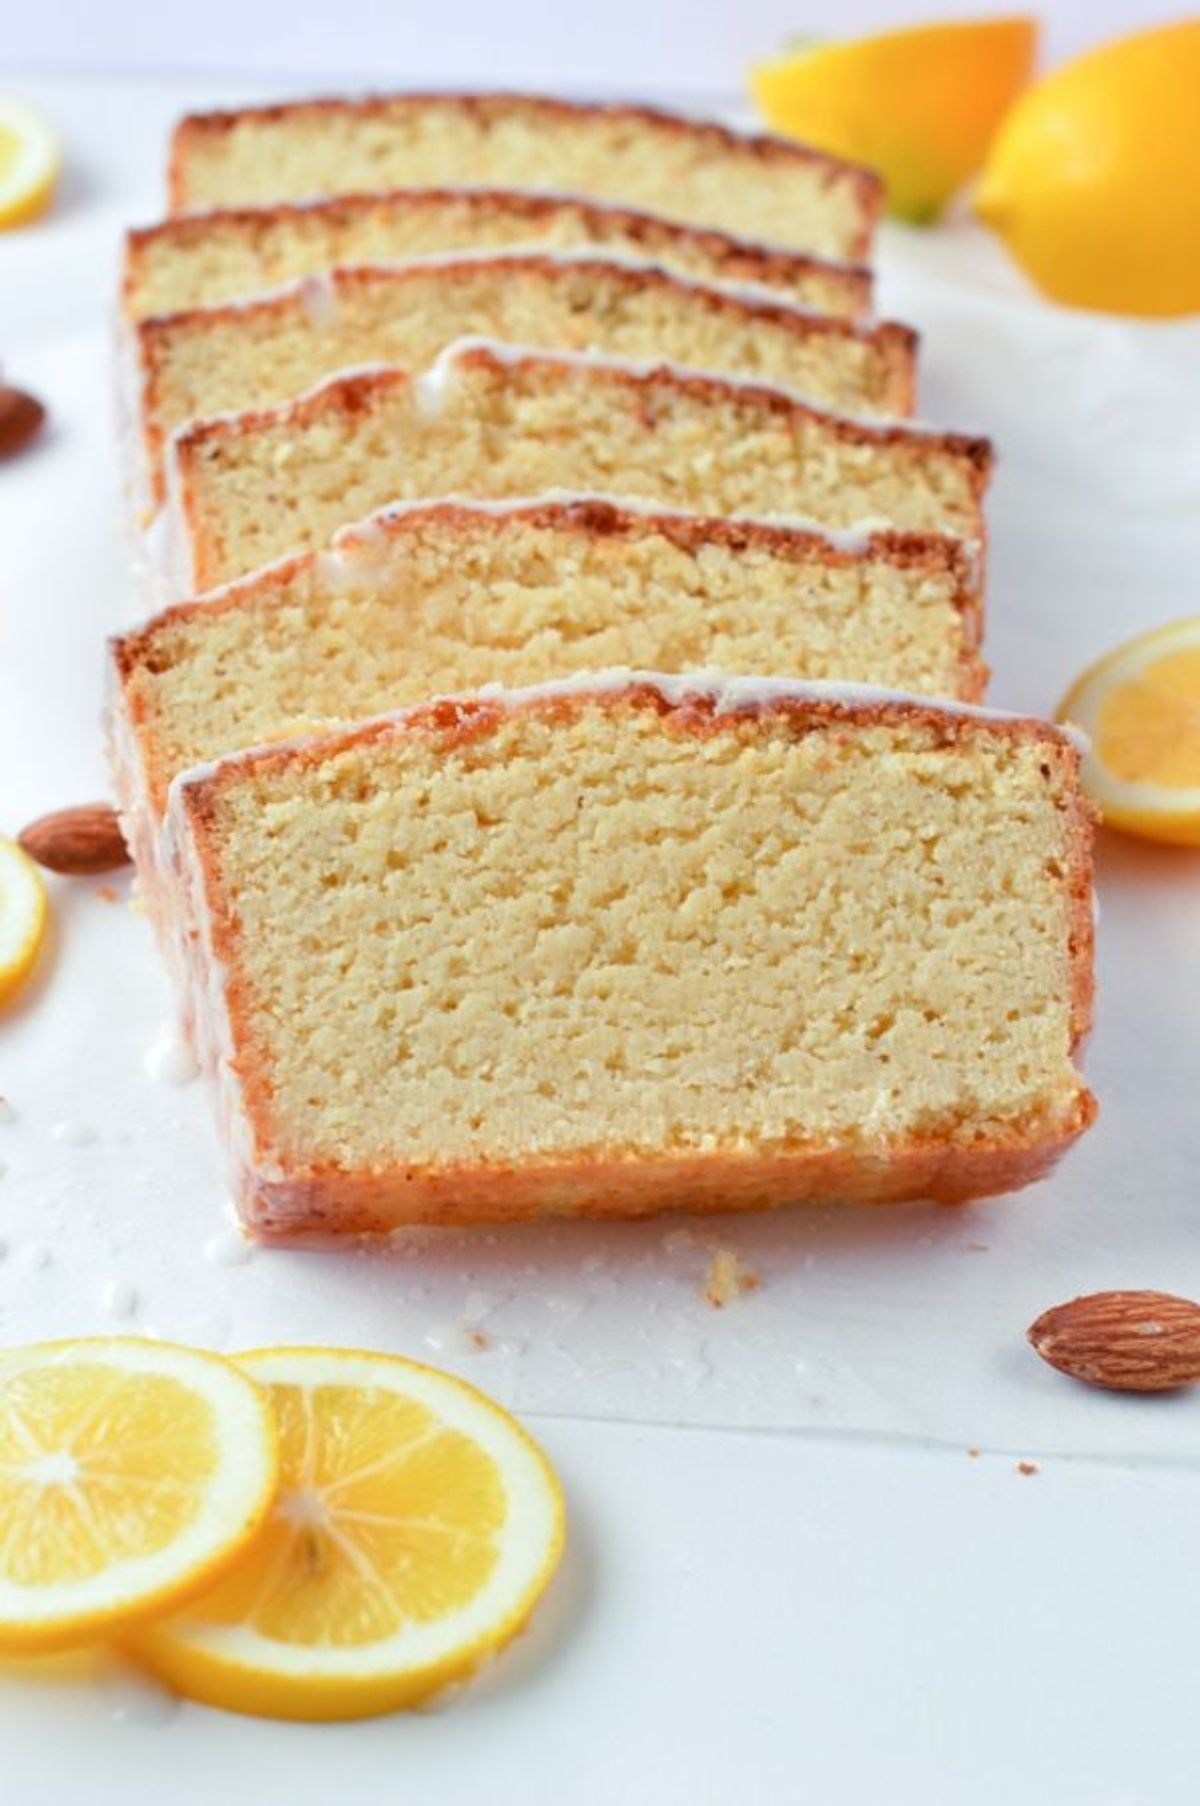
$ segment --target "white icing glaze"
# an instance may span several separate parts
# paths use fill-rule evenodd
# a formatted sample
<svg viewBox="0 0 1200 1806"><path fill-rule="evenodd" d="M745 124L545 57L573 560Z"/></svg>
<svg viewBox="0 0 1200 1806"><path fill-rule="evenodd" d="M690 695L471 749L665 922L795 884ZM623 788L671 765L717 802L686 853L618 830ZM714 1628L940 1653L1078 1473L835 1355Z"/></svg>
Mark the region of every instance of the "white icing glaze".
<svg viewBox="0 0 1200 1806"><path fill-rule="evenodd" d="M736 515L704 515L662 504L643 496L627 496L611 492L553 487L533 494L516 497L488 498L451 494L390 503L357 522L338 529L331 539L329 551L315 555L322 560L343 555L368 537L378 543L385 538L387 525L413 515L426 515L453 510L499 518L547 508L567 509L590 505L610 505L625 514L684 525L702 520L724 527L762 529L775 534L793 534L818 540L831 550L850 556L868 555L877 536L884 534L939 540L969 548L976 544L948 532L903 529L881 516L865 518L849 527L838 528L801 513L774 516Z"/></svg>
<svg viewBox="0 0 1200 1806"><path fill-rule="evenodd" d="M470 353L484 353L498 364L512 366L531 364L617 371L640 379L662 376L688 381L699 381L741 394L782 396L812 414L853 425L857 431L881 436L899 433L915 437L978 436L966 431L908 417L862 416L841 411L776 383L687 366L660 357L646 360L617 358L601 353L583 352L510 343L482 335L464 335L448 344L428 369L413 380L425 414L435 418L451 390L458 366ZM307 394L319 395L332 379L327 379Z"/></svg>
<svg viewBox="0 0 1200 1806"><path fill-rule="evenodd" d="M556 698L608 696L633 688L653 688L670 707L681 707L697 697L712 703L717 717L749 712L780 702L832 704L850 711L900 704L926 714L997 724L1027 724L1082 751L1089 742L1077 728L1032 716L868 684L765 676L734 676L709 667L676 675L625 666L582 671L529 686L481 685L475 691L447 693L343 727L272 742L269 747L241 749L195 765L174 777L169 790L168 821L188 834L183 798L190 788L208 783L221 770L254 763L263 757L326 743L343 744L348 737L388 723L400 726L436 704L465 705L481 700L512 710Z"/></svg>

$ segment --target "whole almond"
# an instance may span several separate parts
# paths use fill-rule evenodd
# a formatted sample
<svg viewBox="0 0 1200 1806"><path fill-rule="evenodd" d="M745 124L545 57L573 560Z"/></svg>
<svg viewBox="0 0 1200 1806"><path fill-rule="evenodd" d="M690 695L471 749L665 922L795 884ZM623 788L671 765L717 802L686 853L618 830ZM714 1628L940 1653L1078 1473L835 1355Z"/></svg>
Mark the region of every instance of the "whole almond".
<svg viewBox="0 0 1200 1806"><path fill-rule="evenodd" d="M1154 1392L1171 1390L1200 1381L1200 1305L1184 1298L1153 1290L1118 1290L1083 1296L1043 1313L1028 1329L1028 1340L1039 1355L1057 1370L1096 1386L1117 1391Z"/></svg>
<svg viewBox="0 0 1200 1806"><path fill-rule="evenodd" d="M37 863L55 872L70 876L88 876L112 871L128 863L129 855L116 812L109 803L95 803L66 809L42 816L24 829L18 836L19 844Z"/></svg>
<svg viewBox="0 0 1200 1806"><path fill-rule="evenodd" d="M0 385L0 459L19 452L34 438L45 418L45 409L35 397L18 389Z"/></svg>

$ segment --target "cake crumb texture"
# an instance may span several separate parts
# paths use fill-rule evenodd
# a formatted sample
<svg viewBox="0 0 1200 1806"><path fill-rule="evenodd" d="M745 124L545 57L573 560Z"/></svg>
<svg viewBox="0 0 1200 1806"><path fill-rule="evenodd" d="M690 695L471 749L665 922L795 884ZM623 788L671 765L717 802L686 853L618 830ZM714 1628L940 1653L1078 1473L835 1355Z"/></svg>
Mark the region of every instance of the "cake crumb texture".
<svg viewBox="0 0 1200 1806"><path fill-rule="evenodd" d="M409 189L347 196L316 203L224 210L177 217L127 235L122 300L127 317L138 318L239 299L347 264L382 263L463 251L542 247L558 251L590 249L655 263L693 280L770 288L783 298L840 318L860 318L871 309L871 274L864 266L832 262L700 228L682 227L651 214L565 197L502 189Z"/></svg>
<svg viewBox="0 0 1200 1806"><path fill-rule="evenodd" d="M741 135L713 123L691 121L643 106L576 103L548 97L500 93L487 95L391 95L356 100L325 99L190 116L181 121L172 140L169 181L171 210L299 199L381 188L486 182L511 187L563 191L627 203L673 218L836 257L866 258L883 198L877 175L780 138Z"/></svg>
<svg viewBox="0 0 1200 1806"><path fill-rule="evenodd" d="M811 516L828 525L849 527L867 519L907 529L943 531L982 541L982 498L991 463L987 442L948 435L871 430L824 414L776 391L689 376L531 355L509 360L484 347L455 354L432 406L417 381L385 371L333 381L297 404L183 431L177 443L179 515L192 558L194 587L211 587L294 551L322 546L344 524L394 502L439 495L497 498L535 495L553 489L612 493L704 515Z"/></svg>
<svg viewBox="0 0 1200 1806"><path fill-rule="evenodd" d="M855 708L791 703L723 717L637 688L613 696L439 705L293 749L258 751L184 783L178 798L204 874L214 959L226 972L235 1072L259 1159L276 1177L260 1192L252 1175L242 1200L272 1228L270 1197L288 1196L300 1222L378 1226L430 1213L465 1220L548 1209L628 1212L675 1203L755 1205L812 1197L966 1196L1035 1175L1088 1121L1093 1106L1072 1058L1090 1010L1089 816L1079 797L1075 748L1033 723L992 723L904 703Z"/></svg>
<svg viewBox="0 0 1200 1806"><path fill-rule="evenodd" d="M706 667L748 675L775 667L803 677L859 680L920 693L978 699L985 675L978 653L979 613L971 559L959 542L936 536L876 534L860 551L839 550L812 533L751 523L638 515L599 501L531 504L498 513L449 502L387 515L340 535L334 552L309 554L245 581L214 598L181 604L122 637L115 649L124 699L140 743L153 808L161 813L169 781L179 770L232 750L292 736L489 682L533 683L575 671L622 665L677 672Z"/></svg>

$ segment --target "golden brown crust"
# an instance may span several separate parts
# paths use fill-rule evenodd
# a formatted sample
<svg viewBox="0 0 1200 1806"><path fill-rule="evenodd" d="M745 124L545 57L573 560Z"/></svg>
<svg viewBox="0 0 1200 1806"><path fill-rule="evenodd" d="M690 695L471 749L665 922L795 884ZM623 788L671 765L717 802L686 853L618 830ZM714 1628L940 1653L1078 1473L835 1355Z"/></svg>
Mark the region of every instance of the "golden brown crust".
<svg viewBox="0 0 1200 1806"><path fill-rule="evenodd" d="M489 120L517 114L539 114L545 118L587 118L624 120L766 163L802 164L823 175L828 184L851 184L865 220L855 255L865 256L883 204L883 183L876 171L844 161L808 145L768 134L740 134L714 121L696 121L640 103L587 103L550 96L515 93L417 93L357 97L325 97L187 115L179 121L171 137L168 171L169 211L181 212L189 205L184 167L185 154L193 140L223 136L243 121L275 122L332 113L354 113L367 117L405 110L447 105Z"/></svg>
<svg viewBox="0 0 1200 1806"><path fill-rule="evenodd" d="M541 1217L633 1220L669 1211L716 1213L762 1211L800 1205L881 1205L917 1200L953 1205L1016 1191L1044 1177L1096 1117L1095 1098L1083 1089L1074 1118L1066 1123L1035 1123L1008 1138L965 1144L913 1141L889 1148L886 1161L868 1150L856 1153L811 1147L784 1154L759 1155L735 1152L626 1159L601 1152L552 1165L532 1163L518 1170L491 1165L437 1170L398 1167L387 1173L349 1173L325 1168L268 1177L244 1166L235 1176L238 1206L246 1227L260 1240L284 1243L309 1236L384 1233L397 1227L421 1224L452 1226L499 1225Z"/></svg>
<svg viewBox="0 0 1200 1806"><path fill-rule="evenodd" d="M713 228L680 224L634 208L508 188L405 188L337 196L318 201L243 208L224 208L177 216L127 232L122 287L123 310L129 315L139 266L145 251L160 243L192 244L210 237L214 229L230 226L250 233L264 225L315 218L338 221L367 217L397 208L432 209L446 204L473 205L531 220L546 220L564 214L596 225L616 224L629 239L644 245L648 259L670 251L672 246L697 246L720 267L723 280L782 288L799 285L806 276L823 275L845 286L857 314L870 310L873 274L866 265L840 262L743 239Z"/></svg>
<svg viewBox="0 0 1200 1806"><path fill-rule="evenodd" d="M417 1222L500 1223L541 1215L638 1217L663 1210L760 1210L796 1203L885 1203L921 1198L949 1204L1019 1188L1041 1177L1096 1116L1096 1099L1081 1085L1069 1120L1037 1119L968 1141L913 1137L886 1150L803 1145L757 1154L728 1149L644 1157L599 1149L562 1160L424 1167L401 1165L374 1171L346 1171L333 1166L288 1167L269 1151L270 1077L237 1052L233 1058L257 1160L237 1175L239 1203L248 1226L266 1239L325 1232L368 1232ZM974 719L913 697L878 700L775 696L722 713L711 696L697 692L672 701L650 683L632 682L618 690L437 700L396 717L382 718L313 740L240 753L184 785L182 800L210 906L220 896L213 846L219 792L252 765L315 766L352 747L418 734L447 751L487 734L517 711L561 718L585 707L649 707L669 720L669 731L702 735L735 731L747 721L782 715L800 731L827 731L842 722L866 725L920 722L948 745L977 728ZM1076 1042L1089 1021L1092 989L1091 815L1078 793L1076 749L1047 723L1015 717L987 719L987 731L1042 743L1047 781L1057 776L1071 820L1068 826L1071 989ZM245 1048L251 998L238 969L235 925L218 904L211 917L211 955L228 969L226 1000L236 1045Z"/></svg>

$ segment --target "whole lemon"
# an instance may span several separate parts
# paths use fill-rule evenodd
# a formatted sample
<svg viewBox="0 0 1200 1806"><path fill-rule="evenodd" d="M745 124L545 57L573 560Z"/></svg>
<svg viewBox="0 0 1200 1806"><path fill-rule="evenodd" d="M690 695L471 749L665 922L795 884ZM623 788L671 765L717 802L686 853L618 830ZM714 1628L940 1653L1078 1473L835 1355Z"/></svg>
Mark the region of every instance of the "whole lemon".
<svg viewBox="0 0 1200 1806"><path fill-rule="evenodd" d="M976 212L1005 239L1014 257L1042 290L1056 300L1086 308L1150 316L1168 316L1200 311L1200 19L1144 32L1097 48L1055 71L1017 100L994 142L975 200Z"/></svg>

